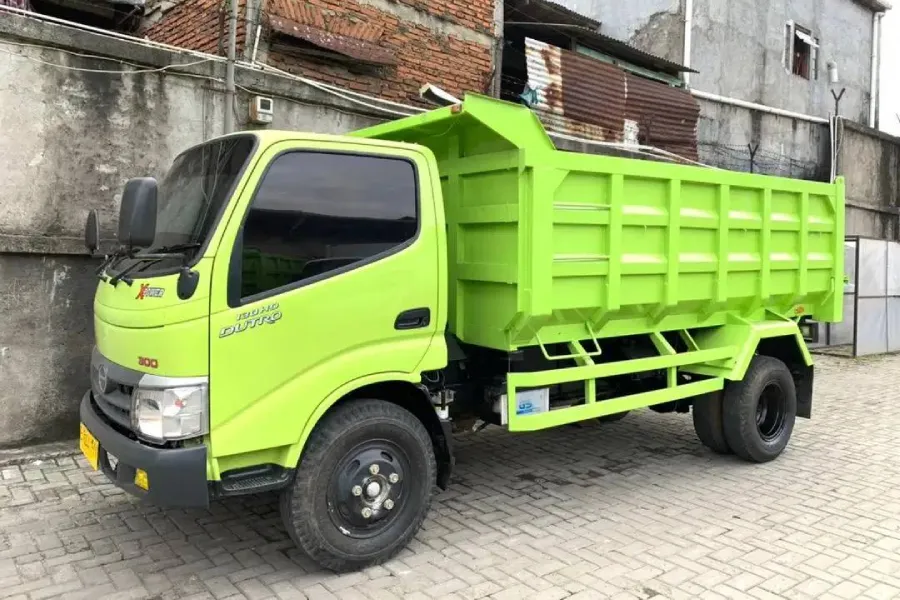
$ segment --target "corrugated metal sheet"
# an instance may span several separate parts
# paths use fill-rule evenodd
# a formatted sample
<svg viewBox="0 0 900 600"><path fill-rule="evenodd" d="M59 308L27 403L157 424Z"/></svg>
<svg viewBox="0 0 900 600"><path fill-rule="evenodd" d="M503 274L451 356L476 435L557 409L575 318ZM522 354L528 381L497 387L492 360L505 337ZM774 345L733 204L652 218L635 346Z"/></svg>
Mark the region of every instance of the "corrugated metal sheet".
<svg viewBox="0 0 900 600"><path fill-rule="evenodd" d="M552 0L504 0L504 9L505 21L531 21L538 23L573 25L592 30L599 31L602 23L594 19Z"/></svg>
<svg viewBox="0 0 900 600"><path fill-rule="evenodd" d="M624 129L625 109L625 73L617 67L570 52L527 37L526 42L526 57L529 85L536 93L537 101L533 108L541 114L546 125L553 129L576 135L585 135L593 139L608 141L621 141Z"/></svg>
<svg viewBox="0 0 900 600"><path fill-rule="evenodd" d="M694 160L697 156L697 126L700 110L696 101L688 91L631 74L618 67L526 37L526 60L529 86L533 94L532 107L549 130L590 139L652 145Z"/></svg>
<svg viewBox="0 0 900 600"><path fill-rule="evenodd" d="M697 161L697 129L700 112L699 104L688 91L628 73L626 77L627 87L626 118L638 124L638 141L643 144L660 148Z"/></svg>

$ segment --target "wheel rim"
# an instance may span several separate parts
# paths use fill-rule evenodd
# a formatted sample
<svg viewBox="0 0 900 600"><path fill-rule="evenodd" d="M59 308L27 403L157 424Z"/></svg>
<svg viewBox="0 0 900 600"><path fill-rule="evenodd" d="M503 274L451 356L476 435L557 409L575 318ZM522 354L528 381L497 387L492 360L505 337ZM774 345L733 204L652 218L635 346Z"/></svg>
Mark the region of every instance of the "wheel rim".
<svg viewBox="0 0 900 600"><path fill-rule="evenodd" d="M326 497L329 515L334 525L345 535L355 538L368 538L378 535L393 523L405 504L406 495L405 490L406 477L410 472L410 461L403 449L389 440L372 440L358 445L345 455L332 473Z"/></svg>
<svg viewBox="0 0 900 600"><path fill-rule="evenodd" d="M757 429L763 440L769 442L778 438L784 430L786 419L786 408L785 395L779 384L771 383L764 388L757 405L756 418Z"/></svg>

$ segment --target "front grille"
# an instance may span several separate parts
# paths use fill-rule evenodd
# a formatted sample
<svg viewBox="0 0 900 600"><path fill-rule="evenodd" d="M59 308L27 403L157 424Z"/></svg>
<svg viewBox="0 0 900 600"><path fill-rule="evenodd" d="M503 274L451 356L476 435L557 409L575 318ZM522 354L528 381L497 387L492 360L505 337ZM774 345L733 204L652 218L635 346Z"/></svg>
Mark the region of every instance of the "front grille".
<svg viewBox="0 0 900 600"><path fill-rule="evenodd" d="M131 431L131 400L130 396L126 396L120 392L116 391L106 394L99 394L95 392L94 398L97 405L105 415L118 425Z"/></svg>
<svg viewBox="0 0 900 600"><path fill-rule="evenodd" d="M91 378L92 382L92 394L96 405L105 416L115 425L128 431L132 430L131 416L132 402L131 395L133 390L133 386L114 380L114 370L108 368L108 364L94 362L92 366ZM100 375L100 368L105 368L106 374L105 386Z"/></svg>

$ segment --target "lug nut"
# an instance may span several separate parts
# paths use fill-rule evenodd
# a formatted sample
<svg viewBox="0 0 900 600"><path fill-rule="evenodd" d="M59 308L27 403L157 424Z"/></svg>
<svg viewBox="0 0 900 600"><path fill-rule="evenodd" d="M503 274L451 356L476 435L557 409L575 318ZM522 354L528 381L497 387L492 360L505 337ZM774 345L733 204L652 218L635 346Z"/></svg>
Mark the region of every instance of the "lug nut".
<svg viewBox="0 0 900 600"><path fill-rule="evenodd" d="M392 473L389 477L389 482L393 484L398 483L400 479L399 475L396 473Z"/></svg>
<svg viewBox="0 0 900 600"><path fill-rule="evenodd" d="M367 507L364 507L361 512L362 517L367 519L371 518L373 513L371 509Z"/></svg>
<svg viewBox="0 0 900 600"><path fill-rule="evenodd" d="M379 466L376 464L372 464L369 468L370 473L373 475L377 475L379 472Z"/></svg>
<svg viewBox="0 0 900 600"><path fill-rule="evenodd" d="M390 499L386 499L383 505L386 510L392 510L394 506L394 502Z"/></svg>
<svg viewBox="0 0 900 600"><path fill-rule="evenodd" d="M357 485L352 488L352 494L357 497L361 496L363 491L361 486Z"/></svg>

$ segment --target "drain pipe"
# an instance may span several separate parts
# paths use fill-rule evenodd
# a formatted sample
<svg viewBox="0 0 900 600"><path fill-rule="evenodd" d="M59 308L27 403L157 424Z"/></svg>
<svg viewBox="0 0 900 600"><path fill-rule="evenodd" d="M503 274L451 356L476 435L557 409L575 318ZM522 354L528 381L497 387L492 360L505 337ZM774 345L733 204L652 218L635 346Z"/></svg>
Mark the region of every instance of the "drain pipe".
<svg viewBox="0 0 900 600"><path fill-rule="evenodd" d="M800 113L742 100L723 96L699 90L692 89L691 94L696 97L718 103L734 106L787 118L809 122L818 124L827 125L829 121L828 119Z"/></svg>
<svg viewBox="0 0 900 600"><path fill-rule="evenodd" d="M691 68L692 44L693 12L693 0L685 0L684 39L683 57L682 64L686 67ZM682 73L682 77L685 87L690 87L690 72L686 71Z"/></svg>
<svg viewBox="0 0 900 600"><path fill-rule="evenodd" d="M880 57L882 26L882 19L885 13L883 12L877 12L873 14L872 35L873 42L871 59L870 98L869 127L875 128L877 124L877 113L880 90Z"/></svg>

